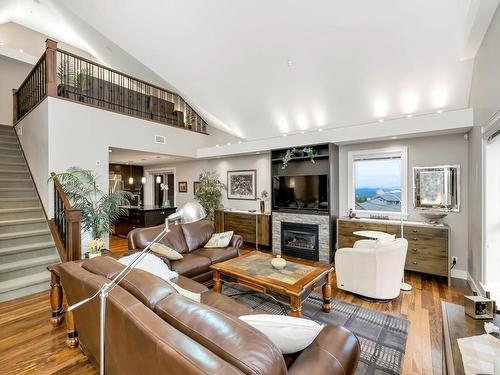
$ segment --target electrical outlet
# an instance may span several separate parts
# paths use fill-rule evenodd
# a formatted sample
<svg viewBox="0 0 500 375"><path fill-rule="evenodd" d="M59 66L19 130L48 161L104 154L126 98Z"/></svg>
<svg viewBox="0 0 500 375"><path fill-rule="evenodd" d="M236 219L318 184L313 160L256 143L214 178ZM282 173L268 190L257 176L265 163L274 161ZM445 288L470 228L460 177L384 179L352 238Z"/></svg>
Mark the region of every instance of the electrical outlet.
<svg viewBox="0 0 500 375"><path fill-rule="evenodd" d="M459 259L455 256L453 256L452 259L452 264L456 264L458 260Z"/></svg>

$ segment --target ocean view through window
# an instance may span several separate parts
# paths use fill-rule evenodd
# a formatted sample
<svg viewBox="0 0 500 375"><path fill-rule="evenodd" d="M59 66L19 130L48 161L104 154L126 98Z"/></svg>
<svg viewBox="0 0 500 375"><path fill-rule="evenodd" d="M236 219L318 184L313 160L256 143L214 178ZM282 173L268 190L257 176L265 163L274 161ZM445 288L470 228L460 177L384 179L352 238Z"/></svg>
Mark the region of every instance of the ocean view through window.
<svg viewBox="0 0 500 375"><path fill-rule="evenodd" d="M361 159L354 161L354 200L355 210L378 212L390 212L401 213L401 157L388 158Z"/></svg>

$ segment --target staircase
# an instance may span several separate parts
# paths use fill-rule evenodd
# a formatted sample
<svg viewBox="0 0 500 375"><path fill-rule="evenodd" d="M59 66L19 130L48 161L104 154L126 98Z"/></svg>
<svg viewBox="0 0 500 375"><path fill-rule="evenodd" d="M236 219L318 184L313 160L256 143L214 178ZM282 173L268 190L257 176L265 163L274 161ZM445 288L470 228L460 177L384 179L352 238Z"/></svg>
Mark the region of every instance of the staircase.
<svg viewBox="0 0 500 375"><path fill-rule="evenodd" d="M49 264L59 263L59 256L56 249L39 199L18 140L13 127L0 125L0 302L9 300L49 289L50 285L50 273L45 269Z"/></svg>

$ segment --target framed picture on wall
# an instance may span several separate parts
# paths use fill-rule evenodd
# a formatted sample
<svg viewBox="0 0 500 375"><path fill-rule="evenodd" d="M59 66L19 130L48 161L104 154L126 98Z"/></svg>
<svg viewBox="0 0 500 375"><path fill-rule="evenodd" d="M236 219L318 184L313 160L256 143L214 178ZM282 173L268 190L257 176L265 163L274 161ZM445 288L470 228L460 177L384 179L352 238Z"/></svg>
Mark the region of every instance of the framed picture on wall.
<svg viewBox="0 0 500 375"><path fill-rule="evenodd" d="M199 186L200 182L198 181L194 181L193 184L193 194L195 194Z"/></svg>
<svg viewBox="0 0 500 375"><path fill-rule="evenodd" d="M187 181L179 181L178 184L178 189L179 193L187 193L187 189L188 185Z"/></svg>
<svg viewBox="0 0 500 375"><path fill-rule="evenodd" d="M228 199L249 200L256 200L256 170L240 170L236 171L227 171L227 195Z"/></svg>

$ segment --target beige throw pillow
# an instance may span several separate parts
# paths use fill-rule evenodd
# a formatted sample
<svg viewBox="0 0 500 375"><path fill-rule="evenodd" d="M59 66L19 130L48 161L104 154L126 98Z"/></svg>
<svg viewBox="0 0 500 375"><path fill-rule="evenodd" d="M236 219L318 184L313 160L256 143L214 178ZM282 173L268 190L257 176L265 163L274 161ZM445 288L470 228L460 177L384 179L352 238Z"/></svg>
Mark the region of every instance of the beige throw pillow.
<svg viewBox="0 0 500 375"><path fill-rule="evenodd" d="M183 256L175 250L163 244L158 243L153 245L152 244L151 249L153 252L166 258L169 260L178 260L183 259Z"/></svg>
<svg viewBox="0 0 500 375"><path fill-rule="evenodd" d="M204 247L207 248L223 248L228 246L233 236L234 231L228 231L226 232L218 233L214 233Z"/></svg>

